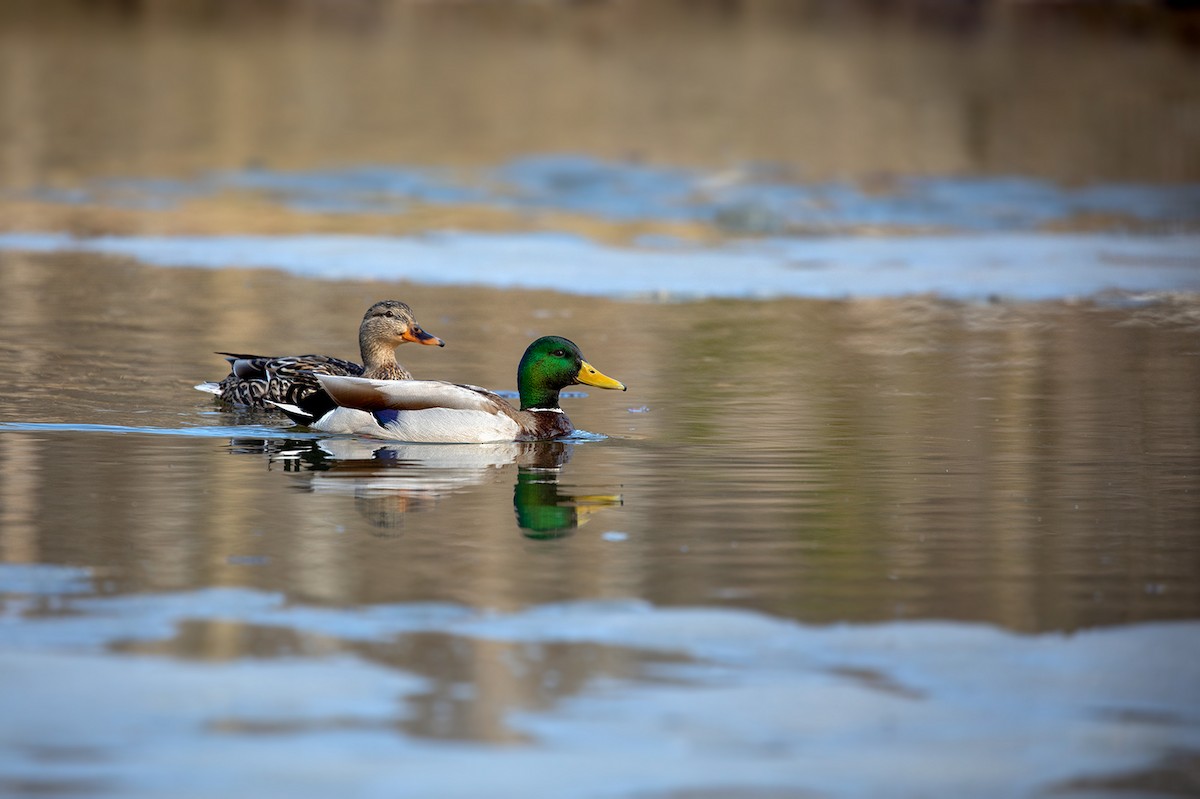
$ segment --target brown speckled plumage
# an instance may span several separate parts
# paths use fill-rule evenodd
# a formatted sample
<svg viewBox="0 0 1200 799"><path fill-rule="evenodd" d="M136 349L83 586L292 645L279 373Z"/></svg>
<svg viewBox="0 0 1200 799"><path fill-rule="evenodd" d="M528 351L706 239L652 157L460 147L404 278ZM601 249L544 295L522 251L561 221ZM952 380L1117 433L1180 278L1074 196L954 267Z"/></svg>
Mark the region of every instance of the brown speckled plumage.
<svg viewBox="0 0 1200 799"><path fill-rule="evenodd" d="M411 379L411 374L395 359L395 348L408 341L443 346L442 340L425 332L416 322L411 308L405 302L385 300L374 304L365 314L358 333L363 365L326 355L266 356L220 352L230 364L231 372L217 384L210 383L197 387L215 394L223 401L242 406L266 408L268 401L303 406L318 392L323 393L316 378L318 374L368 377L378 379L400 380Z"/></svg>

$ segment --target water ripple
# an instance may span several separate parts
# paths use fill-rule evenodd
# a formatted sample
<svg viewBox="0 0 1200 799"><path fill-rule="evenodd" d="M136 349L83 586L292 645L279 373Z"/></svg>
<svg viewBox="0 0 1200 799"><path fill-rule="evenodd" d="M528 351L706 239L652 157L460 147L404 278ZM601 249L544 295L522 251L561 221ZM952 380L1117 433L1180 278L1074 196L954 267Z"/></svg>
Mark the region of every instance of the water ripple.
<svg viewBox="0 0 1200 799"><path fill-rule="evenodd" d="M159 435L210 438L248 437L285 439L320 438L316 434L295 432L291 430L258 425L204 426L169 428L116 425L68 423L36 423L0 422L0 431L31 432L70 432Z"/></svg>

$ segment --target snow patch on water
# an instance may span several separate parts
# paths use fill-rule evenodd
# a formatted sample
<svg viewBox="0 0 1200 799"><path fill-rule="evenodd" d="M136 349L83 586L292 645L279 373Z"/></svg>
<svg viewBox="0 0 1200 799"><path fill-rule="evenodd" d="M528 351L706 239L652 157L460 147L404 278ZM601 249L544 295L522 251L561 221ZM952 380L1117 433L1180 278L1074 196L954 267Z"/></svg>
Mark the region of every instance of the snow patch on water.
<svg viewBox="0 0 1200 799"><path fill-rule="evenodd" d="M123 796L212 796L231 786L246 796L324 797L336 792L365 796L640 796L719 787L736 796L774 790L834 797L1038 795L1074 780L1147 769L1175 750L1200 748L1200 622L1142 624L1063 634L1024 635L985 625L934 621L814 627L749 611L714 608L662 608L637 600L577 601L502 613L434 602L333 609L289 603L282 595L237 588L86 598L76 596L82 571L29 564L0 569L0 598L27 592L43 578L61 584L70 615L8 614L2 618L0 772L29 784L69 779L106 785ZM620 647L681 657L654 664L655 679L607 674L502 714L503 725L528 737L525 744L427 740L406 735L400 726L414 711L411 698L430 689L430 680L357 653L364 642L381 654L413 633L436 633L473 641ZM110 652L116 644L170 640L184 623L204 620L274 628L325 642L311 654L201 661Z"/></svg>
<svg viewBox="0 0 1200 799"><path fill-rule="evenodd" d="M153 265L222 268L235 266L280 269L300 276L333 280L391 280L440 285L476 284L500 288L545 289L584 295L678 299L802 297L823 298L891 297L927 293L954 299L977 300L998 297L1020 300L1044 300L1093 295L1105 291L1200 291L1200 235L1037 234L1020 232L954 236L783 238L743 241L710 247L618 248L560 234L441 233L412 238L343 235L73 238L64 234L0 233L0 249L31 251L81 251L133 257Z"/></svg>
<svg viewBox="0 0 1200 799"><path fill-rule="evenodd" d="M92 592L92 573L90 569L48 564L36 564L0 563L0 593L22 596L86 594Z"/></svg>

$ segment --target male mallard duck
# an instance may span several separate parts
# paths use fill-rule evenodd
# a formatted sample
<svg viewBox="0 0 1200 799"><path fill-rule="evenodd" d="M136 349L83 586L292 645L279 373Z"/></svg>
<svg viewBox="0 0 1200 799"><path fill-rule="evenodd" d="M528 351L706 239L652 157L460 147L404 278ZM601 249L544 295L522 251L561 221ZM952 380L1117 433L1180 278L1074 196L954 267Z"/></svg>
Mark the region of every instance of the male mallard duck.
<svg viewBox="0 0 1200 799"><path fill-rule="evenodd" d="M363 365L329 356L319 355L286 356L280 357L222 353L231 366L231 373L218 383L208 382L196 386L197 390L205 391L233 404L258 408L275 407L282 403L305 417L305 423L322 430L321 423L338 407L319 386L316 375L349 375L388 380L406 380L412 377L395 359L395 348L406 342L445 346L442 340L424 331L416 322L411 308L405 303L394 300L384 300L373 305L364 316L358 333ZM340 432L344 423L331 427L330 432Z"/></svg>
<svg viewBox="0 0 1200 799"><path fill-rule="evenodd" d="M547 336L534 341L525 351L518 368L519 411L498 395L481 387L437 381L412 380L394 381L318 374L322 387L338 405L372 412L373 424L353 432L384 438L415 442L444 443L476 443L554 439L571 433L575 428L559 405L560 390L580 383L600 388L626 390L623 384L601 373L585 361L576 345L563 337Z"/></svg>

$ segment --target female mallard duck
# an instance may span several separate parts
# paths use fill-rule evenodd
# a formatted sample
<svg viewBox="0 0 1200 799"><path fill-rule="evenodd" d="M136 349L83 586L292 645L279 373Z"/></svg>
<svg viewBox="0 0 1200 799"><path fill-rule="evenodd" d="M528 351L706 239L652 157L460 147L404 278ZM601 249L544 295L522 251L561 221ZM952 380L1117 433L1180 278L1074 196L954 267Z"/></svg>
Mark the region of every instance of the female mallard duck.
<svg viewBox="0 0 1200 799"><path fill-rule="evenodd" d="M499 395L480 387L437 381L412 380L394 381L327 375L317 377L325 391L339 405L371 412L372 423L354 433L413 442L444 443L475 443L553 439L573 433L574 427L559 405L560 390L581 383L599 388L625 390L625 385L601 373L585 361L576 345L563 337L547 336L534 341L526 350L520 362L517 376L521 407L518 411Z"/></svg>
<svg viewBox="0 0 1200 799"><path fill-rule="evenodd" d="M412 377L395 359L395 348L406 342L445 346L442 340L424 331L417 323L409 305L395 300L384 300L373 305L364 316L358 333L363 365L325 355L307 355L278 357L222 353L231 366L231 373L219 382L206 382L195 387L233 404L258 408L275 407L285 403L291 411L303 415L306 424L321 429L328 426L330 432L342 432L341 428L356 425L343 420L334 426L323 424L338 407L317 383L317 375L348 375L390 380L406 380Z"/></svg>

